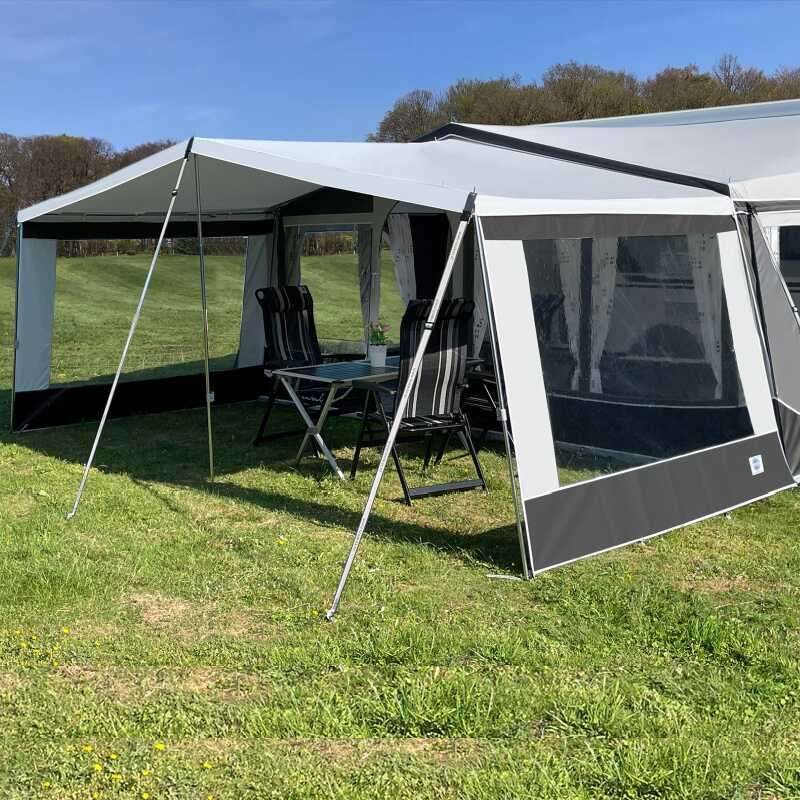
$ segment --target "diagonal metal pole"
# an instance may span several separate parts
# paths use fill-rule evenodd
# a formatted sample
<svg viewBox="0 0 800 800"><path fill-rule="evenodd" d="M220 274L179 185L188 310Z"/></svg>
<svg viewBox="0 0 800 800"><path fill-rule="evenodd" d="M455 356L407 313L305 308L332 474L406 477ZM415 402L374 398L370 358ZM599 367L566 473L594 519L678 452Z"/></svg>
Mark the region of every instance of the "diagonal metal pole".
<svg viewBox="0 0 800 800"><path fill-rule="evenodd" d="M210 380L209 355L209 332L206 281L206 275L202 226L201 192L200 188L198 159L195 153L193 159L196 193L197 228L199 251L201 298L203 333L204 361L205 390L207 419L209 466L209 481L214 482L214 461L211 405L212 399Z"/></svg>
<svg viewBox="0 0 800 800"><path fill-rule="evenodd" d="M499 351L499 342L496 330L491 294L489 288L488 270L484 247L484 236L480 218L476 218L476 227L483 282L494 368L497 381L497 417L501 424L505 447L513 500L524 575L526 579L530 579L533 562L533 552L529 534L520 510L521 506L518 490L508 423L508 416L505 399L505 389Z"/></svg>
<svg viewBox="0 0 800 800"><path fill-rule="evenodd" d="M103 432L129 348L139 321L144 302L155 268L189 157L191 152L192 140L187 145L186 152L180 168L175 187L172 191L167 211L140 297L121 356L119 363L90 453L84 469L73 507L66 517L71 520L76 514L101 437Z"/></svg>
<svg viewBox="0 0 800 800"><path fill-rule="evenodd" d="M467 227L474 213L476 193L472 192L468 197L427 320L409 371L408 377L402 394L397 404L388 437L349 553L345 563L331 607L326 613L326 619L331 620L336 612L363 535L403 417L406 408L430 338L436 322L445 293L454 269L456 259L461 247Z"/></svg>

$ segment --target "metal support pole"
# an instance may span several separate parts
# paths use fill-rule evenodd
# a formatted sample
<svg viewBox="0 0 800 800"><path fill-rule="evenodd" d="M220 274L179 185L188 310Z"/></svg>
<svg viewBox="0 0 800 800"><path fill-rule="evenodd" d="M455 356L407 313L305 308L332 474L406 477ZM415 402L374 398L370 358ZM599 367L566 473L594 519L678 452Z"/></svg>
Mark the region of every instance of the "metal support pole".
<svg viewBox="0 0 800 800"><path fill-rule="evenodd" d="M480 218L476 218L476 226L482 274L494 368L497 381L497 415L501 425L504 440L516 520L524 577L529 580L532 576L531 572L533 552L529 534L521 513L521 505L518 491L508 424L508 417L505 400L505 389L499 351L499 345L494 318L493 306L489 289L488 269L484 249L484 237ZM529 566L529 555L531 560Z"/></svg>
<svg viewBox="0 0 800 800"><path fill-rule="evenodd" d="M82 496L95 455L103 432L129 348L139 321L144 302L155 268L185 170L191 150L192 141L190 140L183 160L181 165L175 187L172 191L170 200L162 227L145 281L121 356L105 407L80 483L72 510L68 514L66 519L72 519L75 515Z"/></svg>
<svg viewBox="0 0 800 800"><path fill-rule="evenodd" d="M415 354L403 392L395 407L394 415L385 446L349 553L344 566L331 607L326 613L326 619L331 620L336 612L370 515L384 473L408 403L429 340L435 325L467 227L473 215L476 195L473 191L468 197L438 287Z"/></svg>
<svg viewBox="0 0 800 800"><path fill-rule="evenodd" d="M211 406L212 396L210 381L209 356L209 335L204 248L202 229L202 216L198 161L195 153L193 157L196 191L197 228L200 270L201 299L203 334L204 373L205 379L205 393L207 418L209 468L209 481L214 482L214 462Z"/></svg>

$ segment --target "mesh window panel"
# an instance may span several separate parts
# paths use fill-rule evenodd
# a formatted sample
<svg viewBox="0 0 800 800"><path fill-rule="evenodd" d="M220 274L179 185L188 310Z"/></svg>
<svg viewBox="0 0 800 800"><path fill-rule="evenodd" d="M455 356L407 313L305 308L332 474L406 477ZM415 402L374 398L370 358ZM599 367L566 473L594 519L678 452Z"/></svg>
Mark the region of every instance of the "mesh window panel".
<svg viewBox="0 0 800 800"><path fill-rule="evenodd" d="M637 462L679 455L752 434L732 346L716 235L710 234L662 236L606 237L525 241L524 250L554 438L559 444L561 485L601 472L614 472Z"/></svg>

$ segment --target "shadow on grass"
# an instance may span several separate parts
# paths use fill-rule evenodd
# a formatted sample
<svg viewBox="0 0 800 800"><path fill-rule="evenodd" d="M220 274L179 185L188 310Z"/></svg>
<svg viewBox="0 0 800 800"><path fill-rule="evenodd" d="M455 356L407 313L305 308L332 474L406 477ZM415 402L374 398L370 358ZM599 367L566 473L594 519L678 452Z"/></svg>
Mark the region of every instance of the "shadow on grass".
<svg viewBox="0 0 800 800"><path fill-rule="evenodd" d="M216 479L213 484L207 481L207 445L204 408L108 421L95 461L95 468L111 474L125 474L176 512L181 510L148 483L153 481L197 490L247 503L266 509L278 509L319 525L355 530L362 514L334 503L318 502L311 493L301 498L280 490L280 485L298 472L292 466L300 437L279 440L257 448L251 444L263 409L259 403L248 403L214 408L214 432ZM519 572L519 552L515 525L500 526L478 534L462 533L417 521L392 519L373 509L368 530L370 537L398 542L415 542L471 562L479 561L494 569ZM58 428L0 435L0 441L81 466L86 462L97 427L96 422ZM357 422L346 419L334 419L324 432L326 440L335 452L353 446L357 435ZM229 479L233 475L252 468L264 468L273 480L263 488L247 487ZM307 457L300 472L305 477L323 479L330 475L326 464ZM290 410L276 409L273 419L275 430L298 427L298 419ZM8 408L10 392L0 392L0 413ZM338 458L345 473L350 468L349 458ZM371 477L375 457L362 470ZM91 492L91 477L85 491Z"/></svg>

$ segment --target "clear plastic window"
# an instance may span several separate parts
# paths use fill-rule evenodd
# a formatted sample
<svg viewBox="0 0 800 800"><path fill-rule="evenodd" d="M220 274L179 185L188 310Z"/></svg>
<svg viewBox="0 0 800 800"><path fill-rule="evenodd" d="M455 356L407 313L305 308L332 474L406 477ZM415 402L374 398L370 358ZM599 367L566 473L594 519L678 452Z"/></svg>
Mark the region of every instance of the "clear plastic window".
<svg viewBox="0 0 800 800"><path fill-rule="evenodd" d="M593 239L532 240L524 243L535 320L554 436L569 465L578 453L581 465L599 454L620 462L609 470L645 459L676 455L745 436L752 432L742 394L731 338L716 236L702 234L685 236L598 237Z"/></svg>
<svg viewBox="0 0 800 800"><path fill-rule="evenodd" d="M137 242L117 254L58 259L52 347L52 383L56 385L74 382L108 382L115 372L152 256L152 250ZM125 364L122 381L201 373L203 356L199 261L193 240L167 240L162 251ZM209 345L212 370L233 369L239 342L244 261L242 241L239 253L206 256L206 279L209 316Z"/></svg>

